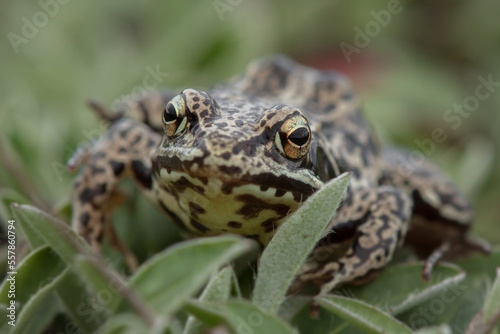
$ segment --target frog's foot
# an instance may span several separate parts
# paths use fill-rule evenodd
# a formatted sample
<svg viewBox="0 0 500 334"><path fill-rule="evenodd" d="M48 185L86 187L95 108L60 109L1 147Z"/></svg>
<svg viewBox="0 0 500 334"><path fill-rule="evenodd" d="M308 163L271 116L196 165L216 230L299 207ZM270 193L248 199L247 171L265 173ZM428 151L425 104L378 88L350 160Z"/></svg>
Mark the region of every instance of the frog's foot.
<svg viewBox="0 0 500 334"><path fill-rule="evenodd" d="M124 256L131 271L138 265L125 245L119 241L114 232L110 218L119 198L116 189L119 180L130 175L146 193L151 192L152 184L152 174L150 153L159 143L161 137L145 125L131 120L124 119L116 122L111 126L110 131L91 146L84 155L79 155L70 159L70 167L74 168L83 162L83 166L73 185L72 208L73 206L72 223L74 228L90 245L95 252L100 253L103 236L109 237L112 245L118 249Z"/></svg>
<svg viewBox="0 0 500 334"><path fill-rule="evenodd" d="M109 111L99 103L93 100L89 100L87 104L100 118L113 123L122 118L127 118L144 123L159 133L163 134L162 114L167 103L174 97L180 93L176 90L167 90L162 92L151 90L137 95L128 97L120 100Z"/></svg>
<svg viewBox="0 0 500 334"><path fill-rule="evenodd" d="M432 271L434 267L441 258L445 256L445 254L449 252L451 248L451 243L448 241L446 241L441 244L441 246L434 250L431 254L426 260L421 274L422 280L427 281L429 281L431 277Z"/></svg>
<svg viewBox="0 0 500 334"><path fill-rule="evenodd" d="M118 119L123 116L123 112L111 112L107 111L105 107L99 102L92 99L87 100L87 106L93 111L102 119L106 120L112 123Z"/></svg>
<svg viewBox="0 0 500 334"><path fill-rule="evenodd" d="M488 256L491 252L490 245L485 241L476 237L472 237L471 235L465 235L464 239L458 241L446 240L428 256L424 263L424 266L421 274L422 280L429 281L434 267L442 258L448 257L453 258L466 255L472 252L480 252Z"/></svg>
<svg viewBox="0 0 500 334"><path fill-rule="evenodd" d="M407 243L412 246L420 257L427 259L422 272L422 278L428 280L435 264L442 258L451 258L477 251L487 254L489 253L489 245L485 242L477 239L468 234L468 230L473 220L473 213L470 204L453 183L433 165L422 159L417 161L409 152L403 150L387 149L383 153L384 163L382 183L399 188L411 195L414 203L412 224L407 237Z"/></svg>
<svg viewBox="0 0 500 334"><path fill-rule="evenodd" d="M321 285L321 294L327 293L335 287L343 283L366 278L383 267L390 261L395 250L401 243L406 233L411 213L411 201L408 195L392 187L381 187L379 188L359 191L345 201L332 227L333 232L322 239L319 247L327 247L328 243L335 242L336 227L338 226L340 234L350 233L345 231L346 225L353 229L352 239L344 256L335 261L314 266L299 274L289 292L294 292L305 283L310 282Z"/></svg>

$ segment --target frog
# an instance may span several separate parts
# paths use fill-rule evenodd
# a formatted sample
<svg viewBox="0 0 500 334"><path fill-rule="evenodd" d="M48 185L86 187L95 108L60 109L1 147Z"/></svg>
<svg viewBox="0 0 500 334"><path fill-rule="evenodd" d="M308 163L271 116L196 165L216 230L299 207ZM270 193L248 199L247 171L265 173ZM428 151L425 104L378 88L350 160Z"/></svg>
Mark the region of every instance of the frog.
<svg viewBox="0 0 500 334"><path fill-rule="evenodd" d="M346 172L351 174L345 197L311 255L322 253L336 254L326 260L306 262L289 290L294 292L309 284L317 286L325 293L343 284L369 281L389 263L398 248L407 243L424 261L421 278L428 280L436 262L455 255L478 251L489 254L489 245L470 234L473 215L471 205L455 184L428 160L413 165L410 172L402 167L402 161L410 161L411 152L395 147L382 146L361 107L361 103L347 76L332 70L321 70L303 65L284 55L273 55L250 62L244 73L206 90L194 89L153 91L127 99L110 111L95 103L92 107L110 124L109 131L91 145L76 151L67 164L69 171L80 170L72 185L72 226L96 253L101 253L104 237L122 254L131 270L137 269L137 259L115 233L111 218L113 210L124 200L117 187L122 178L132 178L145 195L189 236L206 237L224 234L236 234L255 239L265 247L282 223L326 183Z"/></svg>

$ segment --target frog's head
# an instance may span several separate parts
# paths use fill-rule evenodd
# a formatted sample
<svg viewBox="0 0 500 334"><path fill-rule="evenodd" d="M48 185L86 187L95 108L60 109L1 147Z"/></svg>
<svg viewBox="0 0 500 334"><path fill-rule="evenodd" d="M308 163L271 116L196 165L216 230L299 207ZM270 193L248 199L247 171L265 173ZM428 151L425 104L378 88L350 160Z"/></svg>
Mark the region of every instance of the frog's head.
<svg viewBox="0 0 500 334"><path fill-rule="evenodd" d="M310 127L304 115L299 109L285 105L271 105L246 97L219 94L213 97L201 90L187 89L167 103L163 116L165 136L153 159L153 168L163 203L193 231L214 234L230 232L254 236L265 242L280 222L323 184L311 161L310 147L313 140Z"/></svg>

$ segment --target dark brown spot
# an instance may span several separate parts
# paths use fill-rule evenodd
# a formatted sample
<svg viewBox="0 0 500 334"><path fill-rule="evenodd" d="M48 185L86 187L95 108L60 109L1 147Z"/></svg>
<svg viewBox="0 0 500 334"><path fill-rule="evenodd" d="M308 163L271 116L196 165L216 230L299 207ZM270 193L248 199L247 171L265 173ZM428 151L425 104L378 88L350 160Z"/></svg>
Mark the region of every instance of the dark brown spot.
<svg viewBox="0 0 500 334"><path fill-rule="evenodd" d="M86 212L82 214L81 213L80 219L79 217L81 225L85 227L86 226L87 226L90 219L90 215Z"/></svg>
<svg viewBox="0 0 500 334"><path fill-rule="evenodd" d="M80 195L79 198L82 203L92 202L93 198L97 196L105 193L107 188L107 184L105 183L101 183L103 184L99 184L94 188L85 188Z"/></svg>
<svg viewBox="0 0 500 334"><path fill-rule="evenodd" d="M227 223L228 226L232 228L238 229L242 227L242 223L240 222L235 221L231 221Z"/></svg>
<svg viewBox="0 0 500 334"><path fill-rule="evenodd" d="M103 239L104 234L103 232L105 231L101 230L98 234L96 238L97 242L101 243Z"/></svg>
<svg viewBox="0 0 500 334"><path fill-rule="evenodd" d="M274 226L277 220L280 220L277 218L272 218L268 219L262 223L261 222L261 226L265 227Z"/></svg>
<svg viewBox="0 0 500 334"><path fill-rule="evenodd" d="M155 145L156 141L152 139L149 139L147 143L147 147L151 147Z"/></svg>
<svg viewBox="0 0 500 334"><path fill-rule="evenodd" d="M109 163L112 169L115 176L119 176L123 171L125 167L125 165L124 163L112 160Z"/></svg>
<svg viewBox="0 0 500 334"><path fill-rule="evenodd" d="M171 211L166 207L162 201L158 201L158 202L160 206L164 211L167 215L173 219L175 224L180 227L183 228L185 228L185 226L181 220Z"/></svg>
<svg viewBox="0 0 500 334"><path fill-rule="evenodd" d="M135 146L142 138L142 135L140 134L139 133L131 143L131 146Z"/></svg>
<svg viewBox="0 0 500 334"><path fill-rule="evenodd" d="M275 193L275 197L281 197L285 195L286 193L286 191L282 189L276 189Z"/></svg>
<svg viewBox="0 0 500 334"><path fill-rule="evenodd" d="M191 219L190 222L192 226L198 230L203 233L210 231L211 230L194 219Z"/></svg>
<svg viewBox="0 0 500 334"><path fill-rule="evenodd" d="M288 205L280 204L271 204L267 202L252 195L245 194L247 195L240 195L236 196L236 200L244 203L243 206L235 213L242 215L246 219L251 219L257 217L261 211L266 210L271 210L276 212L279 217L284 217L288 213L289 209Z"/></svg>
<svg viewBox="0 0 500 334"><path fill-rule="evenodd" d="M238 174L242 172L241 168L240 168L236 166L218 166L219 170L229 175L231 175Z"/></svg>
<svg viewBox="0 0 500 334"><path fill-rule="evenodd" d="M264 186L260 186L260 190L263 192L267 191L269 188L270 187Z"/></svg>
<svg viewBox="0 0 500 334"><path fill-rule="evenodd" d="M180 179L172 183L173 188L175 188L179 193L183 193L186 189L191 189L198 193L202 195L204 194L204 190L202 187L194 185L193 183L189 181L186 177L182 176Z"/></svg>
<svg viewBox="0 0 500 334"><path fill-rule="evenodd" d="M268 119L268 120L275 116L276 114L276 112L272 112L270 113L265 117Z"/></svg>
<svg viewBox="0 0 500 334"><path fill-rule="evenodd" d="M197 204L193 202L189 202L189 209L192 217L196 218L201 214L205 214L206 212L206 210L204 208Z"/></svg>
<svg viewBox="0 0 500 334"><path fill-rule="evenodd" d="M295 201L299 203L303 202L307 197L307 196L299 192L294 192L292 193Z"/></svg>
<svg viewBox="0 0 500 334"><path fill-rule="evenodd" d="M231 194L234 187L234 184L227 182L225 182L221 187L221 189L222 193L228 195L226 194Z"/></svg>
<svg viewBox="0 0 500 334"><path fill-rule="evenodd" d="M151 168L148 168L142 161L138 160L133 160L131 164L132 169L135 177L140 183L143 186L147 189L151 189L152 185L152 177Z"/></svg>
<svg viewBox="0 0 500 334"><path fill-rule="evenodd" d="M104 168L93 165L90 166L91 173L92 175L101 174L99 173L104 173L105 171L105 169Z"/></svg>
<svg viewBox="0 0 500 334"><path fill-rule="evenodd" d="M227 153L223 153L221 156L223 159L228 160L230 159L231 155L229 152L225 152Z"/></svg>

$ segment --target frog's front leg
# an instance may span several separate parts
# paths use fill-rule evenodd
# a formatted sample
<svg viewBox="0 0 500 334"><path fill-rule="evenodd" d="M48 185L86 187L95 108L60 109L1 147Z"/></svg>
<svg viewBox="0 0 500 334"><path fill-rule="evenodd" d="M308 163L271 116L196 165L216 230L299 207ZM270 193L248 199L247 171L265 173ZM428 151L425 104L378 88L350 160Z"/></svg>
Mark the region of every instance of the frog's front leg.
<svg viewBox="0 0 500 334"><path fill-rule="evenodd" d="M408 195L395 188L389 187L380 187L373 189L369 189L358 191L348 197L339 210L338 216L334 220L332 232L321 241L319 247L327 247L328 243L336 242L336 229L343 239L352 233L351 241L346 252L342 257L335 261L310 267L299 275L291 290L295 290L307 282L311 282L321 285L321 293L325 293L342 283L364 278L383 267L390 261L395 250L403 241L407 230L411 214L412 203Z"/></svg>
<svg viewBox="0 0 500 334"><path fill-rule="evenodd" d="M152 168L150 158L150 153L160 142L161 136L145 125L128 119L121 119L114 123L107 134L94 143L87 151L85 156L74 156L69 160L68 169L76 169L81 162L85 163L73 184L72 209L73 207L72 224L74 228L90 245L95 252L101 253L101 244L103 237L109 238L111 244L123 254L126 262L132 271L138 266L135 257L119 239L114 232L110 218L118 197L116 189L119 180L127 176L133 177L137 184L147 193L152 192ZM74 153L79 154L82 150Z"/></svg>

